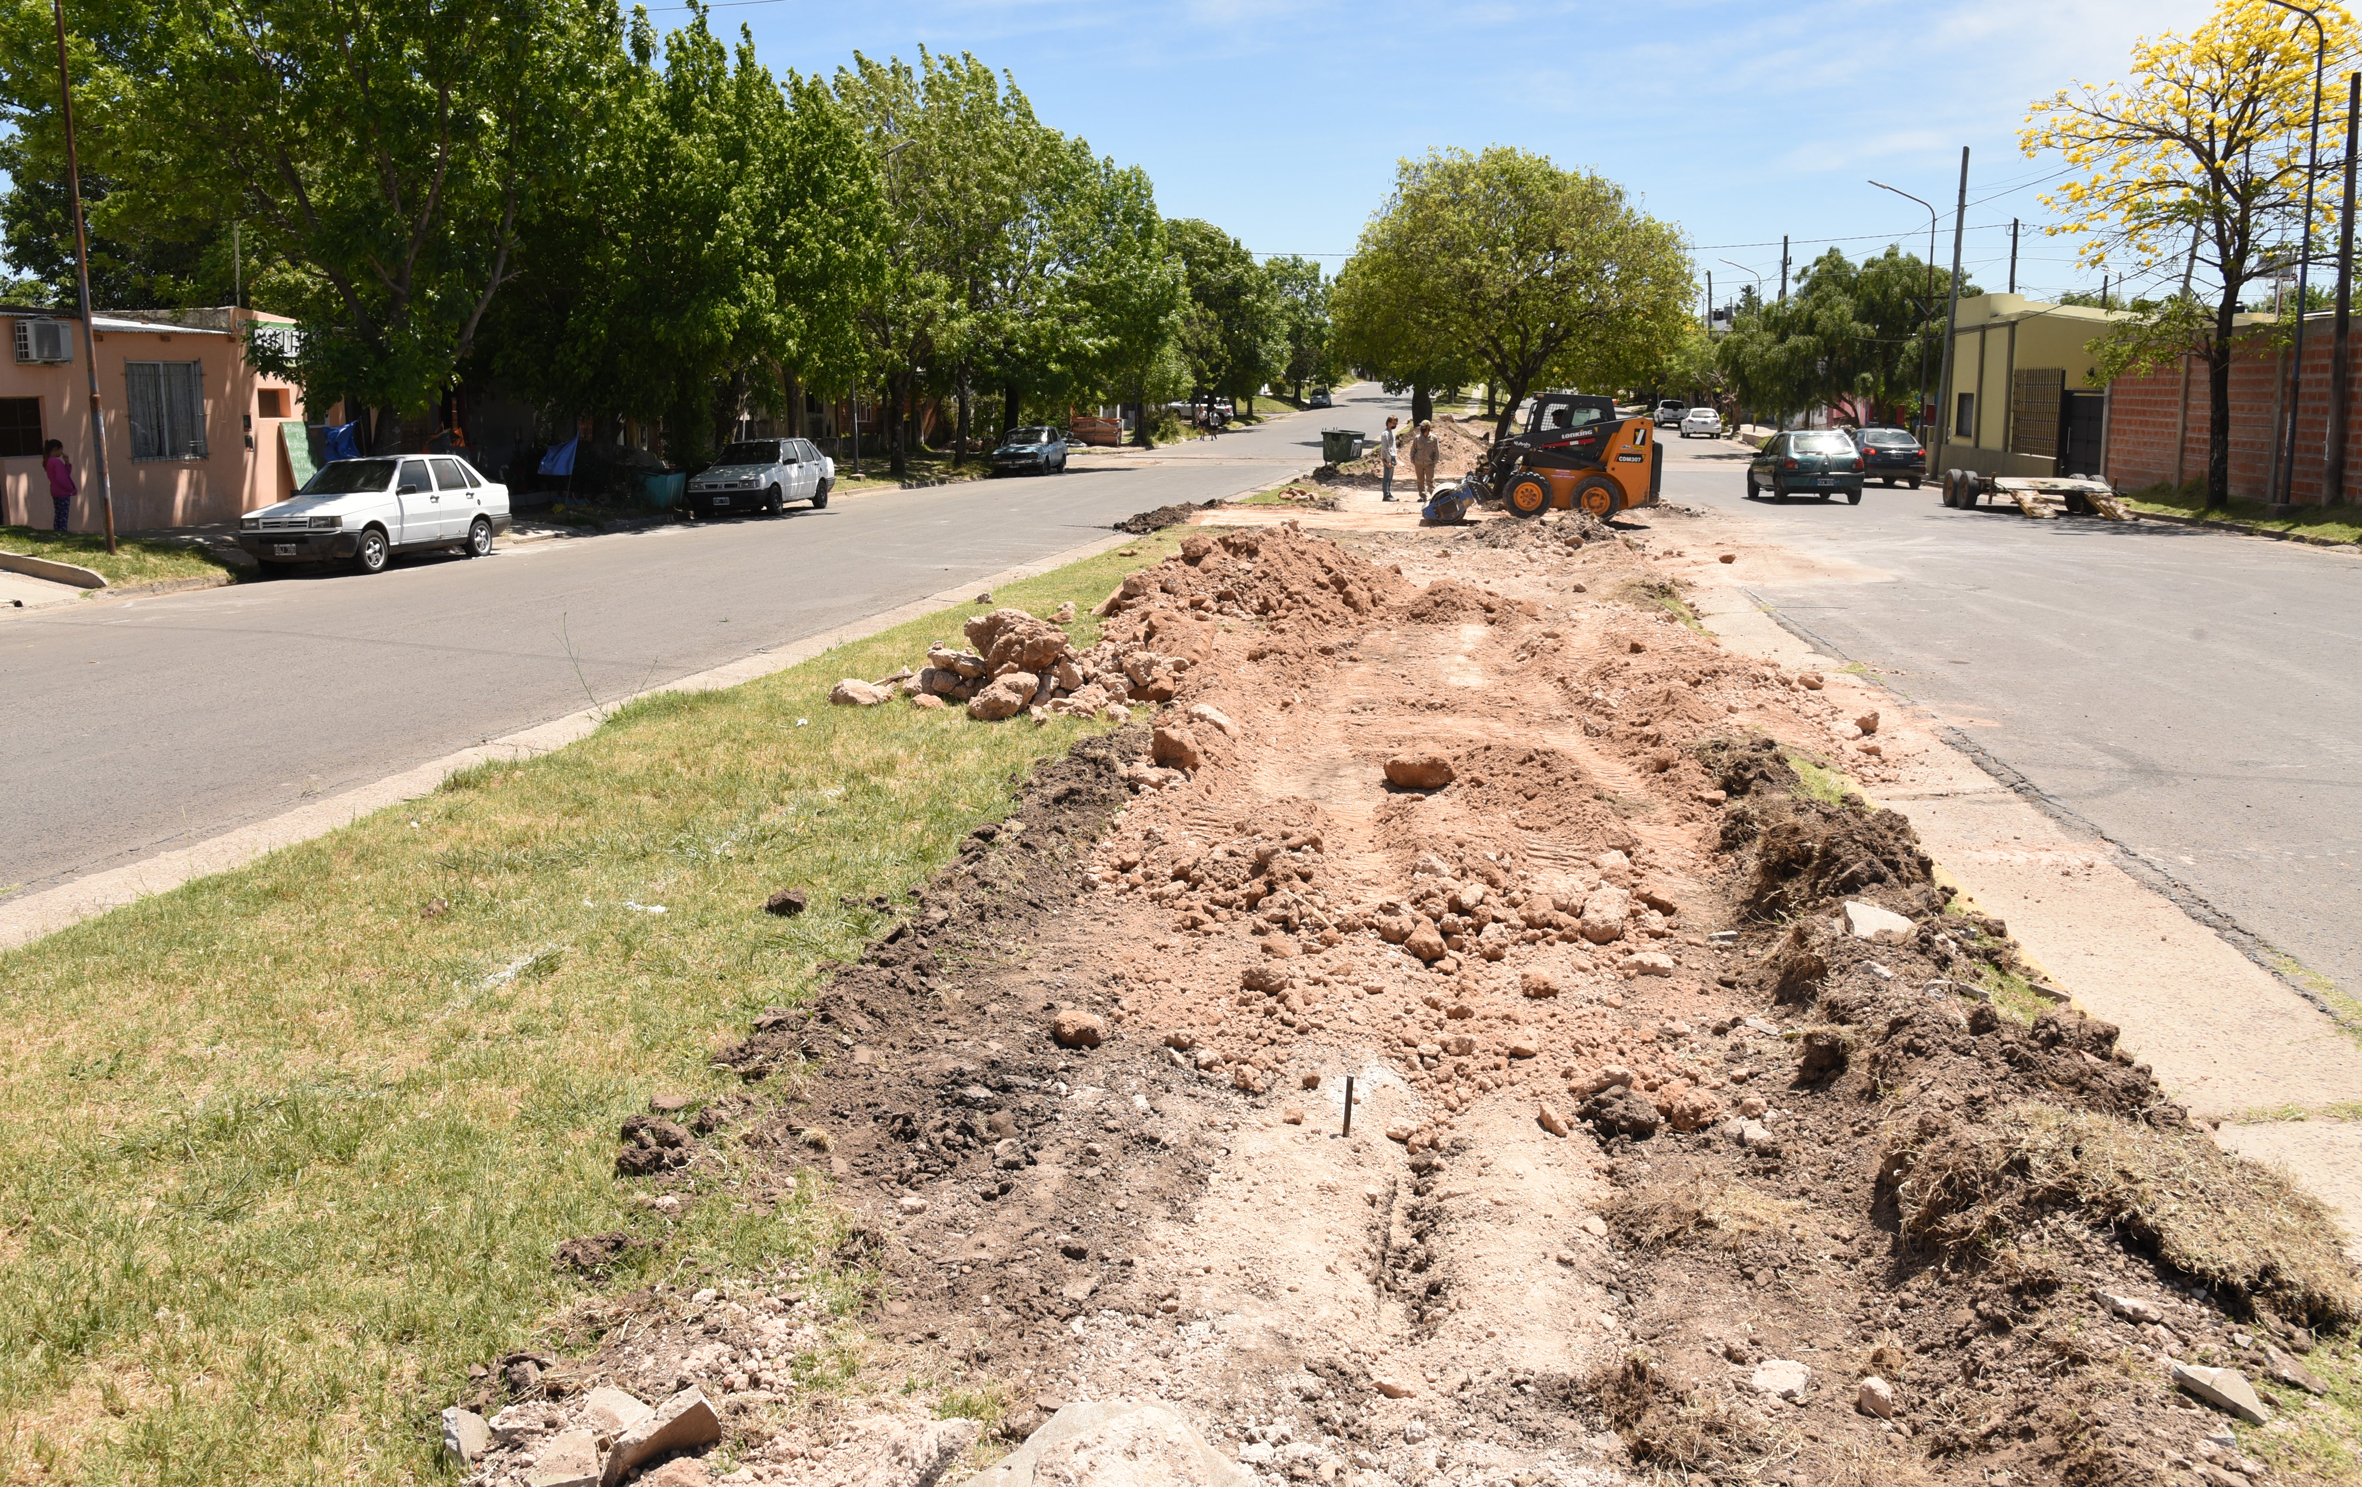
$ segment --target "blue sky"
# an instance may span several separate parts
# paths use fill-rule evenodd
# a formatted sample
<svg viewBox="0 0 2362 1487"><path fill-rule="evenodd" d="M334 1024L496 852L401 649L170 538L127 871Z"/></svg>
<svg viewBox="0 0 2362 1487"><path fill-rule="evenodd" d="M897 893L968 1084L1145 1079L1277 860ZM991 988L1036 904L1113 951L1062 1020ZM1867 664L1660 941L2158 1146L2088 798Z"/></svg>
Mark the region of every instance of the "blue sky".
<svg viewBox="0 0 2362 1487"><path fill-rule="evenodd" d="M714 8L717 31L748 25L773 70L831 71L858 50L875 56L965 50L1013 74L1045 121L1150 174L1167 216L1204 216L1259 253L1320 253L1333 271L1388 188L1397 159L1439 146L1515 145L1609 175L1690 234L1722 300L1740 274L1717 260L1727 257L1777 280L1780 234L1792 234L1799 264L1839 237L1852 257L1900 237L1925 252L1926 214L1864 183L1875 176L1944 207L1938 256L1947 257L1960 146L1972 148L1966 261L1981 284L2003 287L2011 217L2041 218L2037 195L2058 162L2025 159L2014 142L2027 103L2071 82L2119 77L2135 36L2190 28L2212 7L2200 0L2004 0L1909 5L1662 0L1642 5L1474 3L1455 7L1327 0L1175 0L1155 5L1059 0L937 0L850 6L764 0ZM2021 248L2020 289L2041 294L2086 287L2064 241L2028 233ZM650 8L659 25L679 25L686 10Z"/></svg>

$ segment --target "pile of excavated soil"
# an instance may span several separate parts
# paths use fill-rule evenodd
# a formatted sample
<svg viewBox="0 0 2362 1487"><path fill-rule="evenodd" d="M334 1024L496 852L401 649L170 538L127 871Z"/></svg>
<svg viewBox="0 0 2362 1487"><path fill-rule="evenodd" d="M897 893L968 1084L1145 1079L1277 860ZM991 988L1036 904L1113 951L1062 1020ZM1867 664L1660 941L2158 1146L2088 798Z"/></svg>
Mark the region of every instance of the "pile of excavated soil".
<svg viewBox="0 0 2362 1487"><path fill-rule="evenodd" d="M1598 542L1558 560L1395 533L1351 549L1286 528L1192 537L1179 557L1133 576L1105 605L1117 642L1191 656L1148 726L1089 741L1033 779L1013 820L979 831L900 923L807 1009L773 1010L722 1061L785 1099L767 1116L737 1113L758 1181L683 1136L640 1182L656 1204L777 1202L825 1185L852 1213L846 1257L874 1266L871 1355L1006 1401L998 1433L1013 1442L1070 1400L1160 1396L1261 1479L1341 1482L2120 1483L2253 1466L2210 1440L2223 1418L2173 1388L2172 1362L2240 1369L2273 1413L2302 1409L2312 1328L2353 1326L2362 1298L2317 1206L2204 1139L2102 1025L2064 1008L2017 1016L2007 928L1947 901L1900 817L1811 798L1791 761L1830 748L1848 728L1807 677L1733 656L1652 605L1646 555ZM710 1389L747 1482L852 1482L889 1431L906 1457L923 1425L866 1404L805 1408L791 1382L814 1351L795 1274L680 1297L657 1290L619 1303L563 1384Z"/></svg>
<svg viewBox="0 0 2362 1487"><path fill-rule="evenodd" d="M1166 528L1188 524L1202 510L1217 508L1221 502L1217 500L1210 499L1195 506L1186 503L1170 505L1139 513L1113 524L1113 530L1136 535L1147 535Z"/></svg>

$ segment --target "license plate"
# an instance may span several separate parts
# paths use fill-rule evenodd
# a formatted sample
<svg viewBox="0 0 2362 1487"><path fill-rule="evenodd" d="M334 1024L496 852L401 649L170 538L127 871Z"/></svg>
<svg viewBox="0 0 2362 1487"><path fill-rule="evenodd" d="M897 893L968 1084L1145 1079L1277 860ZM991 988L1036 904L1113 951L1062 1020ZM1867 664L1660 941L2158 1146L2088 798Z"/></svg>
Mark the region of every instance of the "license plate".
<svg viewBox="0 0 2362 1487"><path fill-rule="evenodd" d="M1840 483L1834 478L1824 477L1817 480L1817 485L1823 487L1834 487Z"/></svg>
<svg viewBox="0 0 2362 1487"><path fill-rule="evenodd" d="M726 496L716 496L711 499L711 504L717 507L725 507L731 504L730 498Z"/></svg>
<svg viewBox="0 0 2362 1487"><path fill-rule="evenodd" d="M273 545L274 556L283 557L294 557L298 551L295 544L284 543Z"/></svg>

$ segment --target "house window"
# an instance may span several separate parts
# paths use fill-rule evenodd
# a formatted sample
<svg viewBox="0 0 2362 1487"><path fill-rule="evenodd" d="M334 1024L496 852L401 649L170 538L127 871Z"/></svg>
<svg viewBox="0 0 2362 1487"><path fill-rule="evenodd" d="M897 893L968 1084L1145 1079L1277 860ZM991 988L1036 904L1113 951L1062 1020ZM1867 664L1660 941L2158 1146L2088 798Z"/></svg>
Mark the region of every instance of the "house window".
<svg viewBox="0 0 2362 1487"><path fill-rule="evenodd" d="M200 362L126 362L127 408L131 432L132 458L136 461L208 458Z"/></svg>
<svg viewBox="0 0 2362 1487"><path fill-rule="evenodd" d="M44 443L40 398L0 398L0 457L39 457Z"/></svg>
<svg viewBox="0 0 2362 1487"><path fill-rule="evenodd" d="M288 392L284 389L260 389L257 394L258 404L257 412L260 417L282 419L288 417Z"/></svg>
<svg viewBox="0 0 2362 1487"><path fill-rule="evenodd" d="M1975 436L1975 393L1959 393L1957 397L1957 407L1955 429L1955 437L1974 440Z"/></svg>

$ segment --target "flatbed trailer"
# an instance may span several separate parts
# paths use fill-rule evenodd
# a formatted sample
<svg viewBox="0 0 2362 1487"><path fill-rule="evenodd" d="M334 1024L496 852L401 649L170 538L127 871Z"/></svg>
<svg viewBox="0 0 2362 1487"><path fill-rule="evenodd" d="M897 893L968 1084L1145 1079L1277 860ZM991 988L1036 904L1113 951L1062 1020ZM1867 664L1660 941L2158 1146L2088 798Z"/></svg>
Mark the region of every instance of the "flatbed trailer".
<svg viewBox="0 0 2362 1487"><path fill-rule="evenodd" d="M1941 504L1958 509L1974 508L1986 499L2013 504L2023 515L2033 519L2054 519L2061 514L2092 516L2115 521L2137 521L2137 514L2125 507L2105 481L2081 477L2006 477L1960 469L1947 469L1939 486Z"/></svg>

